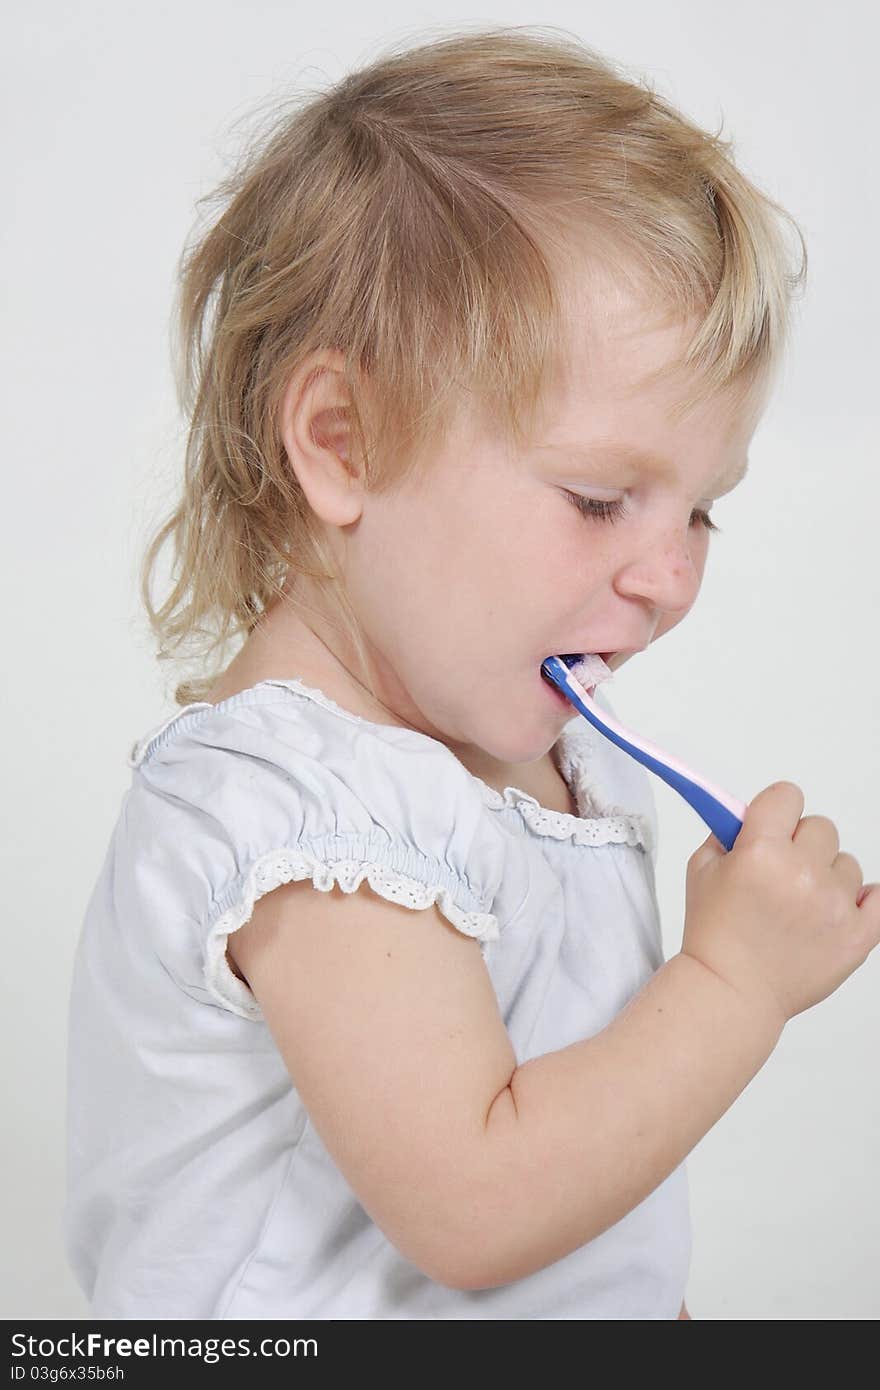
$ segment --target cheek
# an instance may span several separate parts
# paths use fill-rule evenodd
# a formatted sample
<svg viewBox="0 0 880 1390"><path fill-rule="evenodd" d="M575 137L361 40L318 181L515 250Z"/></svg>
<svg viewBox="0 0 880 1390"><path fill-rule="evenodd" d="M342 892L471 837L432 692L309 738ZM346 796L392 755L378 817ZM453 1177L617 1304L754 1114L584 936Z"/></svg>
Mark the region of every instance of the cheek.
<svg viewBox="0 0 880 1390"><path fill-rule="evenodd" d="M576 562L582 563L584 557L583 536L579 547L572 544L571 530L559 522L559 516L544 494L533 495L525 489L511 489L509 495L483 514L482 524L471 532L470 554L458 549L461 561L486 594L504 595L511 602L528 604L529 595L538 596L542 589L555 582Z"/></svg>

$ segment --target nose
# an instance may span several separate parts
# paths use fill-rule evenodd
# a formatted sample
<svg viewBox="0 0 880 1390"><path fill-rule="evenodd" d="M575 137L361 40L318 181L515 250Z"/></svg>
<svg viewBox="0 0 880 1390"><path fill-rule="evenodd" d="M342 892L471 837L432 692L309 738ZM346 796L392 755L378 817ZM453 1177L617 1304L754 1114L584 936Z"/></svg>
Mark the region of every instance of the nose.
<svg viewBox="0 0 880 1390"><path fill-rule="evenodd" d="M701 546L692 529L687 537L667 532L648 552L643 551L639 557L621 568L615 581L618 592L628 597L640 597L650 602L655 608L672 613L685 612L692 606L698 595L705 566L706 545Z"/></svg>

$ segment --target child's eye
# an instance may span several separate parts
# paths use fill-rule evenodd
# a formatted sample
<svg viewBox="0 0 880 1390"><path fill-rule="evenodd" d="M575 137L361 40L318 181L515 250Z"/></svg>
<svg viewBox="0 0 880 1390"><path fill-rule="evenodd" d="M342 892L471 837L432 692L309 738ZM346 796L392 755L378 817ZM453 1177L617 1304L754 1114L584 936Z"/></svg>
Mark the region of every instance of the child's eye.
<svg viewBox="0 0 880 1390"><path fill-rule="evenodd" d="M564 489L567 496L584 516L607 520L613 523L623 515L626 509L623 499L610 502L586 498ZM714 523L709 512L702 510L696 510L692 513L691 525L701 524L708 531L718 532L721 528Z"/></svg>

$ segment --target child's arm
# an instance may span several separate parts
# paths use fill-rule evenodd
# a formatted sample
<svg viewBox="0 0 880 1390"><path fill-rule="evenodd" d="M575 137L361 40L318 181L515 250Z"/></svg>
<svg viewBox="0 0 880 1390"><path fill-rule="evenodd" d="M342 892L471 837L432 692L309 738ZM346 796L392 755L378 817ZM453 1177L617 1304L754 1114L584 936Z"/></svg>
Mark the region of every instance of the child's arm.
<svg viewBox="0 0 880 1390"><path fill-rule="evenodd" d="M464 1289L491 1287L519 1279L567 1255L621 1219L675 1169L765 1063L782 1028L694 958L680 954L665 963L613 1021L597 1035L518 1065L477 941L458 932L434 907L417 911L378 898L364 884L356 893L319 892L308 881L282 886L258 900L251 919L229 939L229 953L248 981L318 1134L364 1208L402 1254L438 1282Z"/></svg>
<svg viewBox="0 0 880 1390"><path fill-rule="evenodd" d="M747 1000L697 959L680 953L666 962L607 1027L593 1037L520 1065L491 1108L486 1129L523 1199L522 1219L493 1250L492 1283L508 1282L561 1257L621 1219L669 1175L720 1118L770 1056L782 1032L782 1024L760 1003ZM482 1287L485 1274L479 1274L471 1287Z"/></svg>

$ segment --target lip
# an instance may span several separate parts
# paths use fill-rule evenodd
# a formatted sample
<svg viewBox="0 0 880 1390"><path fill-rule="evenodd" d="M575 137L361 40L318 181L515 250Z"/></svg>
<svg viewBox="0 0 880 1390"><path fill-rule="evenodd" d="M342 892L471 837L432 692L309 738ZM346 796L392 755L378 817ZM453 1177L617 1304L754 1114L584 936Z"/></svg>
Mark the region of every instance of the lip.
<svg viewBox="0 0 880 1390"><path fill-rule="evenodd" d="M646 650L650 642L641 645L627 648L619 648L606 653L587 646L583 647L583 655L591 651L598 655L612 670L618 658L626 658L637 653Z"/></svg>
<svg viewBox="0 0 880 1390"><path fill-rule="evenodd" d="M649 641L639 646L615 649L607 653L597 651L595 647L588 644L582 647L580 654L585 655L591 653L598 655L611 671L615 670L619 664L630 656L645 650L653 639L649 639ZM541 679L543 684L564 703L569 704L566 699L550 681L545 680L542 675ZM558 656L563 654L564 649L560 648L553 654ZM577 649L572 647L568 650L572 653ZM591 692L597 687L589 687Z"/></svg>
<svg viewBox="0 0 880 1390"><path fill-rule="evenodd" d="M578 654L581 656L592 654L599 656L602 661L611 668L613 658L627 654L624 650L620 649L607 653L601 652L593 647L588 646L584 646ZM571 647L570 654L574 654L576 649ZM562 655L561 651L558 655Z"/></svg>

